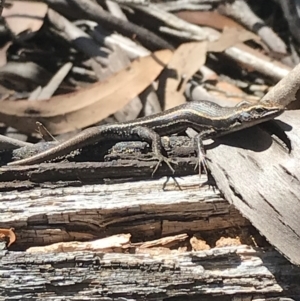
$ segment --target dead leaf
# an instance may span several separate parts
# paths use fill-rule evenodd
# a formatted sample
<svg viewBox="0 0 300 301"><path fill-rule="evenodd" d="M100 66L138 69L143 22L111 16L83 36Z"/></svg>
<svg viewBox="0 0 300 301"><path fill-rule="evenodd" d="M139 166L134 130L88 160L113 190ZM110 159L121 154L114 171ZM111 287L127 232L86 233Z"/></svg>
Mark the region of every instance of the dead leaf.
<svg viewBox="0 0 300 301"><path fill-rule="evenodd" d="M14 232L14 228L7 229L1 228L0 229L0 239L6 240L4 239L9 238L9 243L7 244L7 248L8 247L13 244L16 240L16 236Z"/></svg>
<svg viewBox="0 0 300 301"><path fill-rule="evenodd" d="M55 96L50 99L38 102L22 101L12 101L8 100L0 101L0 120L8 125L18 129L23 132L30 133L34 132L36 128L36 121L40 122L53 134L60 134L89 126L98 122L119 110L140 93L155 79L171 59L173 53L169 50L162 50L154 53L149 56L135 60L128 68L124 69L103 82L98 82L86 88L64 95Z"/></svg>
<svg viewBox="0 0 300 301"><path fill-rule="evenodd" d="M11 31L16 35L27 31L31 32L35 32L40 29L44 22L44 18L46 14L48 7L46 4L41 2L13 1L9 7L4 9L2 15L5 19Z"/></svg>
<svg viewBox="0 0 300 301"><path fill-rule="evenodd" d="M228 48L229 48L235 45L248 40L260 40L260 37L259 37L251 32L243 29L240 29L232 27L233 28L226 28L224 29L222 34L219 39L215 41L209 42L208 47L208 51L215 52L222 52Z"/></svg>
<svg viewBox="0 0 300 301"><path fill-rule="evenodd" d="M193 24L201 25L202 26L206 26L217 29L218 30L222 30L226 27L232 27L241 29L245 28L243 26L231 19L216 12L194 11L181 11L179 12L174 12L175 15L180 18Z"/></svg>
<svg viewBox="0 0 300 301"><path fill-rule="evenodd" d="M265 45L261 42L261 38L257 35L247 30L242 26L238 23L231 19L216 12L207 12L185 11L175 13L175 15L182 19L191 23L203 26L207 26L223 31L223 33L220 38L216 41L209 43L208 47L208 51L217 52L221 52L239 43L244 42L248 40L254 40L260 44L265 49Z"/></svg>
<svg viewBox="0 0 300 301"><path fill-rule="evenodd" d="M225 99L227 101L232 103L232 105L235 105L244 99L247 95L239 88L233 84L223 81L218 81L216 84L216 91L210 91L211 94L221 99Z"/></svg>
<svg viewBox="0 0 300 301"><path fill-rule="evenodd" d="M165 88L165 109L169 109L185 102L186 100L183 94L185 90L186 83L191 77L194 74L205 64L206 58L207 42L192 42L182 44L177 48L163 76L167 77Z"/></svg>

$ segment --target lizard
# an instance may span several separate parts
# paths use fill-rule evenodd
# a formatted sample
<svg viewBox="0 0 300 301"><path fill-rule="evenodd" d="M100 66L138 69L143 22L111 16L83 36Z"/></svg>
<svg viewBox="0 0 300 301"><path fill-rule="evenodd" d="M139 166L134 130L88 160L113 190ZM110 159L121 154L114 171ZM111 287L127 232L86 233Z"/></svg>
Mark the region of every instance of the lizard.
<svg viewBox="0 0 300 301"><path fill-rule="evenodd" d="M165 162L174 173L174 170L170 163L176 163L166 157L162 154L161 136L174 134L184 131L189 127L199 132L194 140L198 146L198 154L199 162L205 163L203 158L204 149L203 140L225 135L272 119L280 115L284 110L283 106L262 103L250 104L246 103L233 107L224 107L210 101L192 101L162 112L131 121L91 127L84 130L75 136L47 150L27 158L8 163L8 165L31 165L40 163L54 159L65 155L77 149L81 149L85 146L97 143L103 140L114 140L118 141L133 140L140 140L152 143L152 150L158 162L152 174L154 174L161 163Z"/></svg>

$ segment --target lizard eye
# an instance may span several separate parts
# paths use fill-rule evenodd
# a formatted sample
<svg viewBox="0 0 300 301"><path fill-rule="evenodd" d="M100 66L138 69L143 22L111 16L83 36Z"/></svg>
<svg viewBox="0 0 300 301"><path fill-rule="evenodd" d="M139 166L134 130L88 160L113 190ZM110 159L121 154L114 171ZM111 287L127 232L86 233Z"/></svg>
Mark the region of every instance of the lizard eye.
<svg viewBox="0 0 300 301"><path fill-rule="evenodd" d="M258 113L262 113L266 110L265 109L261 108L256 108L255 112L256 111Z"/></svg>

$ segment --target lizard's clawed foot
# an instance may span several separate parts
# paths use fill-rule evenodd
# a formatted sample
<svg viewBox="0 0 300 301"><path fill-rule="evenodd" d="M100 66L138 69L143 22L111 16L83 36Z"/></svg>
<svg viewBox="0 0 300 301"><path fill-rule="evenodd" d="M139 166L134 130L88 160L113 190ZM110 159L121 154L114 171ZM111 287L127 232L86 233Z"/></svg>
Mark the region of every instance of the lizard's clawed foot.
<svg viewBox="0 0 300 301"><path fill-rule="evenodd" d="M203 169L206 175L208 176L208 167L206 159L206 155L204 147L202 140L201 134L199 134L195 137L194 138L194 144L197 150L198 161L197 162L195 166L195 171L198 167L199 169L199 176L201 176L201 171L202 173L201 167L203 167Z"/></svg>
<svg viewBox="0 0 300 301"><path fill-rule="evenodd" d="M175 164L178 165L178 162L173 160L166 157L161 154L157 154L159 155L156 155L157 160L158 158L158 163L156 164L152 173L152 178L163 161L164 162L168 165L169 169L173 172L171 173L175 173L175 171L171 164Z"/></svg>
<svg viewBox="0 0 300 301"><path fill-rule="evenodd" d="M201 154L198 157L198 159L194 169L195 171L198 167L199 169L199 176L201 176L202 168L200 167L203 167L204 172L208 177L208 170L207 161L205 155Z"/></svg>

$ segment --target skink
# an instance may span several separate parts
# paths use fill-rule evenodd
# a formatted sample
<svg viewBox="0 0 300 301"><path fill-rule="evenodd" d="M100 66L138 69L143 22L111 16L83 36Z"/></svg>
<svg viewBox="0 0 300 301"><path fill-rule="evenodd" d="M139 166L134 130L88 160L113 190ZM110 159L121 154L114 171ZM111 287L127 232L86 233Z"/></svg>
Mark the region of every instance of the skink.
<svg viewBox="0 0 300 301"><path fill-rule="evenodd" d="M160 136L173 134L182 132L189 127L199 132L197 141L200 143L200 149L203 149L202 140L220 136L252 126L274 118L282 113L284 108L277 105L257 104L246 104L234 107L223 107L209 101L192 101L163 112L131 121L88 128L72 138L54 147L28 158L9 163L8 165L30 165L40 163L60 157L85 146L97 143L103 140L114 140L118 141L133 140L142 140L152 143L152 150L158 162L153 172L155 172L160 163L164 162L174 171L170 163L173 162L161 154L162 146Z"/></svg>

